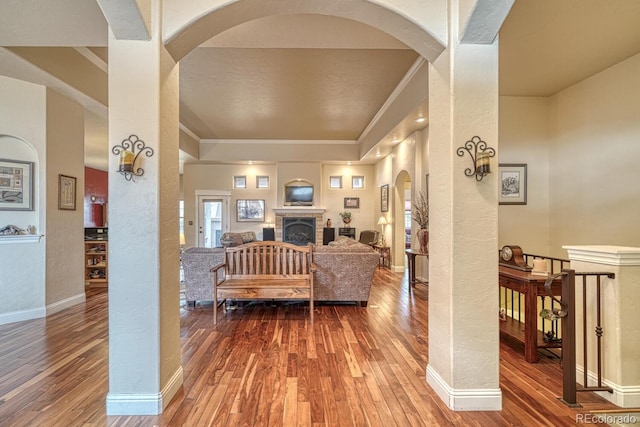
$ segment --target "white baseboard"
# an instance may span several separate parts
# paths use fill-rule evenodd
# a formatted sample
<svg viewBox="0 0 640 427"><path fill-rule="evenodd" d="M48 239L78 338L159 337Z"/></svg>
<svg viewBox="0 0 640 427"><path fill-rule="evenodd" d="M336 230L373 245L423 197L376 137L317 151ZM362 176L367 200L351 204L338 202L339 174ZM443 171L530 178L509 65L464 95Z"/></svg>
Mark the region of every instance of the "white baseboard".
<svg viewBox="0 0 640 427"><path fill-rule="evenodd" d="M0 314L0 325L23 321L27 320L31 320L45 317L46 311L44 307L32 309L12 312Z"/></svg>
<svg viewBox="0 0 640 427"><path fill-rule="evenodd" d="M51 315L78 304L86 302L86 296L84 292L73 296L53 303L46 306L46 314L47 316Z"/></svg>
<svg viewBox="0 0 640 427"><path fill-rule="evenodd" d="M183 370L181 365L168 382L160 393L154 394L108 393L106 400L106 415L156 415L161 414L163 410L177 392L183 383Z"/></svg>
<svg viewBox="0 0 640 427"><path fill-rule="evenodd" d="M602 385L613 388L613 393L607 392L595 392L597 394L621 408L636 408L640 407L640 385L627 386L623 386L616 384L609 380L603 378ZM584 374L584 370L583 366L576 366L576 378L578 383L584 386L583 382ZM597 374L589 370L587 373L587 377L588 385L591 386L597 385Z"/></svg>
<svg viewBox="0 0 640 427"><path fill-rule="evenodd" d="M431 386L441 399L451 409L457 411L496 411L502 409L502 394L500 389L462 389L460 390L452 389L432 367L428 364L427 369L427 383Z"/></svg>

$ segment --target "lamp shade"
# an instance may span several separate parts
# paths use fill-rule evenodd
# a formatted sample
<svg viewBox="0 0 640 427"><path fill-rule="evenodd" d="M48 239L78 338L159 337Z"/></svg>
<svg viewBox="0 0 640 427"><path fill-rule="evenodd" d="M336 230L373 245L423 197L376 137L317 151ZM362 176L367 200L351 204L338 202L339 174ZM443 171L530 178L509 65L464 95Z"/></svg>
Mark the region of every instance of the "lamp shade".
<svg viewBox="0 0 640 427"><path fill-rule="evenodd" d="M378 221L377 224L380 225L387 225L388 223L385 217L384 216L380 216Z"/></svg>

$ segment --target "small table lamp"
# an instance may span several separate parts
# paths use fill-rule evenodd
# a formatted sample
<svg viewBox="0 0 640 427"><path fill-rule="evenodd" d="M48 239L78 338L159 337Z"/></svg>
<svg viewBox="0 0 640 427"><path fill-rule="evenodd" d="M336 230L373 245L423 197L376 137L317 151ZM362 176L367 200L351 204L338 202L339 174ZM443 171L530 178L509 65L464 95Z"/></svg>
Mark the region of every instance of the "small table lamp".
<svg viewBox="0 0 640 427"><path fill-rule="evenodd" d="M383 246L385 245L384 232L384 228L388 223L385 217L386 216L380 216L377 224L380 225L381 225L381 245Z"/></svg>

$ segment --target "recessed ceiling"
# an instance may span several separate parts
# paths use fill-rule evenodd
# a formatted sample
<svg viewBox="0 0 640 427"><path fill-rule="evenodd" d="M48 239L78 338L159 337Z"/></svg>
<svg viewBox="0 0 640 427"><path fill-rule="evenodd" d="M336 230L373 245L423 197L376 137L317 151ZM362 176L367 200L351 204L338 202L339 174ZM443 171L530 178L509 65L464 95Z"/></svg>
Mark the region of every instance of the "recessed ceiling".
<svg viewBox="0 0 640 427"><path fill-rule="evenodd" d="M278 15L244 23L221 33L187 55L180 64L181 122L197 139L260 140L266 143L271 140L357 141L385 104L417 57L416 53L394 38L372 27L342 18L317 15ZM500 31L500 95L523 96L549 96L640 52L640 1L628 0L517 0ZM4 46L107 46L106 22L96 2L85 0L60 0L44 3L38 0L11 0L0 5L0 38ZM108 153L106 117L87 115L87 165L106 170L107 159L100 161L100 153ZM428 99L420 99L398 123L386 124L388 130L377 145L387 151L395 139L402 139L412 132L425 126L414 123L416 115L428 113ZM42 85L47 79L37 78L35 67L16 66L11 56L0 51L0 74L26 79ZM106 61L105 48L91 48L98 61ZM374 161L375 146L363 160Z"/></svg>

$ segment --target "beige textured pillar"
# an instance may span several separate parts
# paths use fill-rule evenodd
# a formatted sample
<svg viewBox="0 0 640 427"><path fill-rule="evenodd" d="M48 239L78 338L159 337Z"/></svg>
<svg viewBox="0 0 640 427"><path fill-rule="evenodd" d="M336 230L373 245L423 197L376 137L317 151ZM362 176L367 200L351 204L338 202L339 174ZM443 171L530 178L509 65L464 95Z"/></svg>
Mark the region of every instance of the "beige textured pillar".
<svg viewBox="0 0 640 427"><path fill-rule="evenodd" d="M500 410L503 397L499 387L499 357L497 223L498 95L498 41L484 45L458 43L459 22L466 22L466 17L459 17L458 1L450 1L448 47L432 65L429 72L430 114L430 129L429 146L430 168L429 319L429 363L427 369L427 381L449 407L455 410ZM465 168L474 168L470 156L458 157L456 149L476 135L496 150L496 156L490 159L493 172L480 181L465 175Z"/></svg>
<svg viewBox="0 0 640 427"><path fill-rule="evenodd" d="M150 40L116 40L112 33L109 42L109 139L110 143L109 178L109 389L106 402L108 415L137 415L161 413L182 384L183 378L180 356L179 317L178 156L178 73L176 65L163 48L161 39L159 2L153 2ZM153 149L153 156L141 155L133 169L144 168L144 174L128 182L118 171L118 158L110 149L131 135L135 135Z"/></svg>
<svg viewBox="0 0 640 427"><path fill-rule="evenodd" d="M601 396L619 406L625 408L640 407L640 359L638 351L640 347L640 253L639 247L628 247L596 245L592 246L563 246L568 252L571 262L570 267L577 272L611 272L615 274L615 279L601 278L603 359L602 373L605 385L613 388L613 393L599 392ZM583 314L582 309L582 281L577 277L576 305L577 343L577 381L582 384L586 368L589 385L596 385L597 371L596 360L595 321L596 305L595 282L587 281L587 332L588 366L584 367L582 331Z"/></svg>

